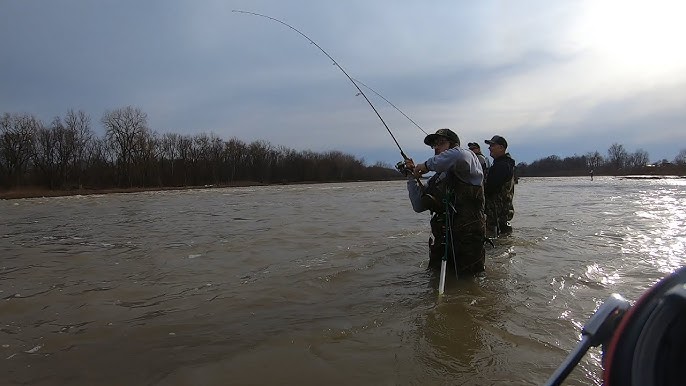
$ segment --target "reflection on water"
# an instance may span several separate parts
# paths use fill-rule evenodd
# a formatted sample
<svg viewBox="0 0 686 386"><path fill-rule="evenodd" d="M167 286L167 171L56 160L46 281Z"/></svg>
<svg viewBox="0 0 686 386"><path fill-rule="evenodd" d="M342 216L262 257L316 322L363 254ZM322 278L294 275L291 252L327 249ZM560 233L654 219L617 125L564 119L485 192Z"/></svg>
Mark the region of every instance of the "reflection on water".
<svg viewBox="0 0 686 386"><path fill-rule="evenodd" d="M435 274L426 270L428 215L414 213L408 205L403 182L304 185L121 194L1 201L0 246L0 367L8 384L165 384L383 384L542 384L575 344L581 327L609 293L618 292L631 300L685 261L686 189L684 180L627 180L611 178L525 178L516 186L514 234L487 251L487 273L483 278L448 278L446 295L437 299ZM600 384L599 351L593 351L570 376L568 385Z"/></svg>

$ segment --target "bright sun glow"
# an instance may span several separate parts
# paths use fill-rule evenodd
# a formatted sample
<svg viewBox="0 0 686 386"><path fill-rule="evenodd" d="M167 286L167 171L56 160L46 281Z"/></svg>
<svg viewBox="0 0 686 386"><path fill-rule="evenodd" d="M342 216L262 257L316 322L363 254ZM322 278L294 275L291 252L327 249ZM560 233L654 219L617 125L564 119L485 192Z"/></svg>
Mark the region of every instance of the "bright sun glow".
<svg viewBox="0 0 686 386"><path fill-rule="evenodd" d="M664 78L668 76L683 76L686 72L686 49L684 49L684 38L686 38L686 1L680 0L591 0L586 3L583 17L575 40L598 55L606 65L611 66L621 73L648 78Z"/></svg>

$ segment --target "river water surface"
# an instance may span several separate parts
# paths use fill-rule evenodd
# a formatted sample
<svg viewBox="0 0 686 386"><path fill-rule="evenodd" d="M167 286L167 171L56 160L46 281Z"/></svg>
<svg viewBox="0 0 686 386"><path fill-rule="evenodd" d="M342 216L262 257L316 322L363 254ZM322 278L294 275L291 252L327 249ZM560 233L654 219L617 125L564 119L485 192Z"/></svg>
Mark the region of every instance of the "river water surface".
<svg viewBox="0 0 686 386"><path fill-rule="evenodd" d="M12 385L251 385L274 384L307 385L536 385L544 383L578 340L580 329L599 304L616 291L632 301L661 278L686 263L686 179L638 180L606 178L522 178L516 188L514 234L487 248L487 272L482 278L448 278L445 296L437 297L437 275L427 270L428 215L412 212L403 181L256 187L98 195L0 201L0 383ZM568 385L600 385L600 351L593 350L570 375Z"/></svg>

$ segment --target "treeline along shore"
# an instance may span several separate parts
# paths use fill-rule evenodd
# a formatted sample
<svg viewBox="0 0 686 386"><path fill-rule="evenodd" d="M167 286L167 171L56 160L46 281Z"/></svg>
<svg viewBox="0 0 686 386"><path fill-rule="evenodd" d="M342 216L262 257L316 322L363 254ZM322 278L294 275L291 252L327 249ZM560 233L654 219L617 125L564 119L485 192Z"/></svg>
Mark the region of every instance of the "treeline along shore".
<svg viewBox="0 0 686 386"><path fill-rule="evenodd" d="M264 141L244 142L236 138L225 140L213 134L184 135L173 133L159 134L148 127L147 116L141 109L128 106L104 113L100 121L104 128L104 137L97 137L93 130L90 117L83 111L69 110L64 117L55 117L48 126L31 114L4 113L0 118L0 198L13 198L41 196L172 189L199 187L234 186L320 182L363 181L396 179L404 178L391 166L380 163L368 166L363 159L337 151L320 152L298 151Z"/></svg>
<svg viewBox="0 0 686 386"><path fill-rule="evenodd" d="M96 135L89 115L82 111L68 110L64 117L56 116L48 125L29 113L3 113L0 117L0 198L14 198L99 193L253 185L386 180L404 178L392 166L379 162L371 166L352 155L337 151L320 152L298 151L264 141L244 142L237 138L223 139L213 134L184 135L175 133L160 134L149 128L146 113L137 107L128 106L104 112L100 120L105 133L101 138ZM588 175L592 169L595 175L618 175L641 174L686 175L686 148L672 161L665 160L649 165L649 154L641 149L631 154L620 144L612 144L606 157L597 152L563 158L553 155L530 163L518 163L516 172L518 177L535 176L569 176Z"/></svg>
<svg viewBox="0 0 686 386"><path fill-rule="evenodd" d="M686 149L682 149L672 161L664 159L654 163L649 162L649 155L645 150L639 149L632 153L626 150L622 144L614 143L607 149L607 156L604 156L597 151L588 153L584 155L578 155L562 158L556 155L552 155L535 161L530 164L524 163L518 163L516 171L518 177L535 176L540 177L551 176L580 176L592 174L597 176L601 175L610 176L645 175L667 175L686 176Z"/></svg>

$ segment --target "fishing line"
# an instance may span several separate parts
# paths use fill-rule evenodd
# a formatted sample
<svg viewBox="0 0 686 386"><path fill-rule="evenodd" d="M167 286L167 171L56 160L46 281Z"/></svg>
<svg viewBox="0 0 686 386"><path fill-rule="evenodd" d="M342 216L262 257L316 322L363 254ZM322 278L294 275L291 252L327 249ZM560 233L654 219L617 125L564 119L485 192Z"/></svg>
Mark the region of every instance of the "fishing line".
<svg viewBox="0 0 686 386"><path fill-rule="evenodd" d="M232 10L232 12L246 14L265 18L279 23L289 28L302 36L315 46L330 59L337 68L339 68L355 87L359 93L358 95L362 95L366 101L373 110L384 126L400 151L400 153L404 160L409 160L409 157L405 154L397 140L384 120L367 96L353 79L348 74L339 63L320 46L309 37L299 30L285 22L275 18L266 15L248 11L236 10Z"/></svg>
<svg viewBox="0 0 686 386"><path fill-rule="evenodd" d="M353 78L353 80L368 89L381 98L394 108L399 112L411 122L420 130L424 133L424 134L429 135L423 128L408 116L401 110L391 102L382 95L361 81L357 79Z"/></svg>

